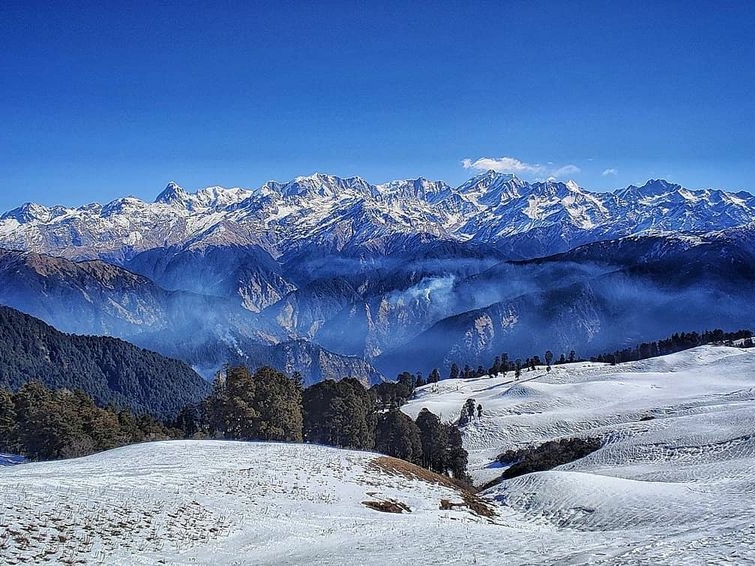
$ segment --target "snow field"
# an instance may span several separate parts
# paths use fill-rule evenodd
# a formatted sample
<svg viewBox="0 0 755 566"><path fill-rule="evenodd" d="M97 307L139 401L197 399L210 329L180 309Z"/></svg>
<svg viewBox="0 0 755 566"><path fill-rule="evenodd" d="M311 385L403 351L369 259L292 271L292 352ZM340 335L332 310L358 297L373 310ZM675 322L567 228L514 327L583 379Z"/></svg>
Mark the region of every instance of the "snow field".
<svg viewBox="0 0 755 566"><path fill-rule="evenodd" d="M501 377L450 381L424 387L404 410L414 417L424 405L450 420L456 418L466 397L474 397L485 409L483 417L464 427L464 444L470 452L470 469L478 485L499 476L503 469L494 457L508 449L560 438L597 436L605 443L601 449L580 460L549 471L513 478L490 489L484 494L516 513L522 523L552 526L561 529L612 535L610 547L605 550L607 562L647 564L741 563L755 561L755 407L755 350L707 346L672 355L615 366L587 362L554 367L549 375L543 371L525 372L519 384ZM603 558L591 557L589 562L600 562Z"/></svg>
<svg viewBox="0 0 755 566"><path fill-rule="evenodd" d="M483 404L484 416L463 428L472 473L479 484L503 472L493 458L504 450L564 437L601 437L604 447L586 457L555 469L507 480L481 494L497 513L491 518L477 515L464 506L442 511L440 500L463 503L460 491L431 477L399 473L380 465L380 455L310 445L205 441L176 441L135 445L80 459L0 467L0 562L10 564L393 564L747 564L755 561L755 350L703 347L667 357L616 366L581 363L524 373L519 384L503 377L445 381L422 388L404 410L413 417L425 406L449 420L455 419L468 396ZM404 504L411 511L394 515L366 507L368 502Z"/></svg>

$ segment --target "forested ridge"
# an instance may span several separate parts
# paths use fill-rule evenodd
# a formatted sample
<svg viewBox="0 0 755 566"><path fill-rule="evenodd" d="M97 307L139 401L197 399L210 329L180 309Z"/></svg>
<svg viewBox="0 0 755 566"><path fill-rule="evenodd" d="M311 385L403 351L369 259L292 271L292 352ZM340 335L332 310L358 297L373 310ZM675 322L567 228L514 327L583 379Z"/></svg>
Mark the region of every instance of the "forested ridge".
<svg viewBox="0 0 755 566"><path fill-rule="evenodd" d="M53 389L65 388L72 390L80 389L90 395L101 406L109 404L122 408L128 408L137 413L147 413L160 418L174 417L185 405L200 401L209 391L209 385L185 363L135 346L119 339L109 337L69 335L61 332L39 320L9 307L0 306L0 388L16 391L25 383L35 379Z"/></svg>

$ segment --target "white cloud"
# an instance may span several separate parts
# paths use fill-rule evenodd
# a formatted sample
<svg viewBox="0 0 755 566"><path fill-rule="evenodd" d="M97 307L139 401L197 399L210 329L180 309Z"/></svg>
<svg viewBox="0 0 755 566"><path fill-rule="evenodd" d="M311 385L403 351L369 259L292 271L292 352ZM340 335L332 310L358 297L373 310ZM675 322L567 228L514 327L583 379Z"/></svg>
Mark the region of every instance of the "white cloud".
<svg viewBox="0 0 755 566"><path fill-rule="evenodd" d="M552 172L552 176L558 178L572 175L580 173L581 169L574 165L569 164L559 168Z"/></svg>
<svg viewBox="0 0 755 566"><path fill-rule="evenodd" d="M536 174L545 172L546 168L541 165L535 164L529 164L512 157L502 157L498 158L480 158L474 161L467 158L462 161L464 168L469 169L484 170L482 171L492 170L502 173Z"/></svg>
<svg viewBox="0 0 755 566"><path fill-rule="evenodd" d="M581 172L580 168L574 165L570 164L559 167L546 166L539 164L535 164L527 163L513 157L505 157L493 158L485 157L474 160L467 158L462 160L462 164L465 169L472 169L484 171L491 170L502 173L553 178L557 178L577 174ZM551 166L553 162L548 162Z"/></svg>
<svg viewBox="0 0 755 566"><path fill-rule="evenodd" d="M615 176L618 174L618 170L614 168L610 168L604 170L601 175L604 176Z"/></svg>

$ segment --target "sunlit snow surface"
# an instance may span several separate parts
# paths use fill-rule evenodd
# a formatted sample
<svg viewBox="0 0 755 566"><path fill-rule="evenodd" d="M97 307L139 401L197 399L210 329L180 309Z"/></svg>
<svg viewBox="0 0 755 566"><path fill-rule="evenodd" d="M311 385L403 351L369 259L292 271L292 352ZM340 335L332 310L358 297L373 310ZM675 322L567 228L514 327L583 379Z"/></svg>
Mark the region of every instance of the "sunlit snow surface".
<svg viewBox="0 0 755 566"><path fill-rule="evenodd" d="M405 410L414 416L424 405L448 419L455 418L465 398L473 397L484 406L484 417L464 428L474 477L481 482L503 471L489 464L497 453L508 448L566 436L600 436L607 444L589 457L553 471L515 478L485 492L499 515L491 521L463 509L439 510L441 498L459 502L459 494L448 487L390 474L371 465L376 455L307 445L185 441L136 445L81 459L0 467L0 562L136 564L463 564L740 564L755 561L755 350L705 347L666 357L614 367L582 363L556 367L547 377L542 370L524 373L522 382L512 386L508 377L444 382L423 388ZM364 507L362 501L390 499L407 504L412 513L386 514Z"/></svg>
<svg viewBox="0 0 755 566"><path fill-rule="evenodd" d="M549 527L561 532L588 532L604 539L604 548L574 561L649 564L755 563L755 350L718 347L702 347L673 355L615 366L587 363L555 366L549 376L543 369L523 373L520 383L511 384L511 374L507 377L446 381L423 387L404 410L414 417L425 406L449 420L457 418L464 400L471 397L483 405L484 416L464 428L465 445L470 452L470 467L478 485L500 475L502 469L492 462L496 455L507 449L564 437L601 437L605 447L587 457L553 471L518 477L485 492L516 515L521 523ZM542 562L565 559L567 553L558 552Z"/></svg>

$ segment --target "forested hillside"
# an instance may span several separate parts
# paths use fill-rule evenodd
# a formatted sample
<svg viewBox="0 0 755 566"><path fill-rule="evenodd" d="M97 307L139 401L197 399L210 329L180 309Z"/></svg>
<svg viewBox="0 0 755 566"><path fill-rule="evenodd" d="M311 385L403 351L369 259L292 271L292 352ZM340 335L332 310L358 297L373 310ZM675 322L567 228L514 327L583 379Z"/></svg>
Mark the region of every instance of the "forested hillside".
<svg viewBox="0 0 755 566"><path fill-rule="evenodd" d="M135 413L147 413L160 418L173 417L186 405L198 402L209 392L209 385L185 363L165 357L115 338L69 335L61 332L35 318L10 308L0 305L0 388L17 390L26 382L35 379L52 388L80 389L91 395L99 405L111 404L132 409Z"/></svg>

